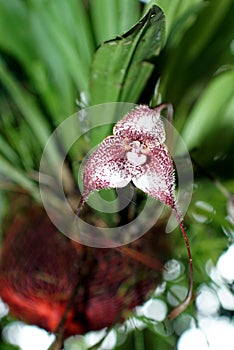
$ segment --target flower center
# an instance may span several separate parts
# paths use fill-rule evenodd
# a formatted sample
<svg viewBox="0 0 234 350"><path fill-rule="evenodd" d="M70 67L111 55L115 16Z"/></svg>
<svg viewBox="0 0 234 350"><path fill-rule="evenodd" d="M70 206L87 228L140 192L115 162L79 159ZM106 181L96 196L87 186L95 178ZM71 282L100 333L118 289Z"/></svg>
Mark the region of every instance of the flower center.
<svg viewBox="0 0 234 350"><path fill-rule="evenodd" d="M128 161L134 165L143 165L147 160L147 155L149 152L149 150L145 145L138 141L133 141L127 146L129 146L129 150L126 154L127 158Z"/></svg>

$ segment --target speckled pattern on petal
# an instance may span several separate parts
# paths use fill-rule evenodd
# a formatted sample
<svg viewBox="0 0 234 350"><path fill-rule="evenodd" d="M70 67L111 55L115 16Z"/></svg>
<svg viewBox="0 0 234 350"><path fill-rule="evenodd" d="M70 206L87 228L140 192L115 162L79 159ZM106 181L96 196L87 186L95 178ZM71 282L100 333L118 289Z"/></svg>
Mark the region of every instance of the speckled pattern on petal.
<svg viewBox="0 0 234 350"><path fill-rule="evenodd" d="M145 105L140 105L135 108L129 113L120 121L116 125L114 128L114 135L115 135L121 138L128 138L132 140L138 140L143 142L147 139L151 140L158 143L164 143L166 137L165 132L164 125L160 117L160 113L156 109L152 109Z"/></svg>
<svg viewBox="0 0 234 350"><path fill-rule="evenodd" d="M174 188L174 174L173 163L169 153L165 145L161 144L160 146L154 148L149 162L143 166L145 169L144 174L134 177L132 180L136 187L137 187L146 193L164 203L174 208L175 207Z"/></svg>
<svg viewBox="0 0 234 350"><path fill-rule="evenodd" d="M83 177L84 189L83 198L86 199L90 193L96 190L112 188L124 187L132 180L135 185L141 190L162 202L174 208L175 207L174 190L174 176L173 163L170 155L164 143L165 139L165 134L164 125L157 109L151 109L147 106L138 106L125 116L114 128L114 135L107 137L90 156L85 166Z"/></svg>
<svg viewBox="0 0 234 350"><path fill-rule="evenodd" d="M126 154L123 141L114 136L109 136L104 140L92 154L89 158L85 166L83 174L84 192L83 196L86 197L92 192L96 190L111 188L122 187L126 186L131 180L131 175L125 166Z"/></svg>

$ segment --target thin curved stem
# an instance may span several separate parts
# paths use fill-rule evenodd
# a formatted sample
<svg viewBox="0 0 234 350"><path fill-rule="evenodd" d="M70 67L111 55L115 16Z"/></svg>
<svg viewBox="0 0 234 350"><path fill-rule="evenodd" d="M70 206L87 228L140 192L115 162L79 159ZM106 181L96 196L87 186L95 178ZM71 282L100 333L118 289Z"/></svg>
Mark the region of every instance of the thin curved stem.
<svg viewBox="0 0 234 350"><path fill-rule="evenodd" d="M182 222L182 220L176 208L173 208L175 215L176 218L178 222L184 238L186 245L189 261L190 281L189 285L189 289L186 297L185 300L170 312L169 317L172 321L174 319L184 311L190 303L192 299L193 293L193 264L191 251L190 246L186 232Z"/></svg>
<svg viewBox="0 0 234 350"><path fill-rule="evenodd" d="M173 115L173 108L172 104L168 103L163 103L154 108L158 111L159 111L160 114L163 109L167 109L167 118L170 123L172 123Z"/></svg>
<svg viewBox="0 0 234 350"><path fill-rule="evenodd" d="M161 111L165 109L167 110L166 119L168 123L168 124L165 125L165 128L167 136L167 146L168 150L172 153L174 144L173 137L173 131L171 127L173 120L173 116L174 112L173 109L173 105L169 103L163 103L154 108L154 109L161 114Z"/></svg>
<svg viewBox="0 0 234 350"><path fill-rule="evenodd" d="M81 197L77 207L76 212L75 214L77 219L78 219L80 212L85 202L85 199L82 195Z"/></svg>

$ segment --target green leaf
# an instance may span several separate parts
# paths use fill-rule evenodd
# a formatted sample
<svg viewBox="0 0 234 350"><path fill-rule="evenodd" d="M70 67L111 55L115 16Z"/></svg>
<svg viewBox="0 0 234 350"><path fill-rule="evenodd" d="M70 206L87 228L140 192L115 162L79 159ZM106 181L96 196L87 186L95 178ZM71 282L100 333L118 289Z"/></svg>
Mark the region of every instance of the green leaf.
<svg viewBox="0 0 234 350"><path fill-rule="evenodd" d="M165 26L165 20L164 15L159 7L153 6L143 18L129 31L113 40L108 41L101 45L95 55L91 71L90 80L90 86L91 104L95 104L107 102L123 101L128 102L136 102L143 90L154 68L154 64L152 63L152 59L159 54L164 42Z"/></svg>
<svg viewBox="0 0 234 350"><path fill-rule="evenodd" d="M5 187L4 182L4 178L5 176L6 181L10 180L12 181L29 192L32 196L34 198L39 201L40 201L39 189L37 184L35 183L30 179L28 177L23 171L17 168L5 159L0 154L0 175L2 176L1 181L1 185L3 186L3 190Z"/></svg>
<svg viewBox="0 0 234 350"><path fill-rule="evenodd" d="M144 7L147 9L151 7L154 4L160 7L163 11L165 15L166 21L166 28L167 38L172 32L174 36L174 29L181 20L185 15L190 22L191 20L190 15L193 14L195 8L204 3L202 0L172 0L174 1L168 0L152 0Z"/></svg>
<svg viewBox="0 0 234 350"><path fill-rule="evenodd" d="M61 4L65 3L60 1L60 6L57 2L54 8L53 3L49 2L46 6L42 6L45 4L34 1L34 6L36 6L36 10L31 14L34 14L34 21L41 21L45 28L45 32L49 35L51 44L59 54L63 62L67 62L67 66L69 73L73 74L73 78L77 86L80 91L86 91L87 85L87 79L89 66L86 63L90 61L91 55L90 49L83 45L83 51L80 46L78 51L77 48L77 42L79 42L83 39L86 44L87 38L84 34L84 30L80 31L80 41L76 41L72 36L71 38L70 28L68 28L64 20L64 14L69 11L64 9ZM41 27L37 22L37 28ZM67 8L71 11L71 8ZM54 59L57 61L57 58Z"/></svg>
<svg viewBox="0 0 234 350"><path fill-rule="evenodd" d="M20 61L26 64L30 65L32 56L34 54L32 44L30 43L29 30L29 21L26 3L17 0L13 0L9 2L3 1L0 2L0 11L1 15L0 28L0 46L4 51L9 52L16 57L18 57Z"/></svg>
<svg viewBox="0 0 234 350"><path fill-rule="evenodd" d="M29 88L36 92L36 94L54 121L55 126L66 118L65 117L75 111L75 101L77 94L83 92L87 96L88 80L90 66L95 46L89 15L82 0L71 0L67 2L60 0L55 2L51 1L45 1L29 0L26 2L21 2L17 0L6 2L0 0L0 11L2 18L0 25L0 49L4 54L3 58L7 54L6 60L8 61L10 55L9 65L16 62L19 71L23 73L24 79L28 77ZM16 71L14 64L12 71Z"/></svg>
<svg viewBox="0 0 234 350"><path fill-rule="evenodd" d="M176 36L176 44L173 50L167 45L164 52L161 79L160 91L165 100L170 101L174 106L177 111L178 106L182 109L182 113L186 115L190 107L201 93L205 85L209 81L211 77L222 65L233 62L233 54L231 58L231 54L230 46L233 39L233 35L232 14L234 9L232 0L225 0L223 1L215 0L204 2L205 6L200 8L195 21L191 25L181 37L178 42L178 32L170 34L170 45L174 40L174 36Z"/></svg>
<svg viewBox="0 0 234 350"><path fill-rule="evenodd" d="M1 154L5 155L3 156L10 160L10 162L15 163L13 164L18 164L19 162L18 156L17 155L15 151L10 144L3 139L0 134L0 146Z"/></svg>
<svg viewBox="0 0 234 350"><path fill-rule="evenodd" d="M194 107L184 128L182 135L189 149L196 147L206 138L208 138L208 135L219 126L226 124L233 129L233 114L230 113L229 105L233 105L234 87L233 83L234 79L234 70L230 70L221 74L211 81Z"/></svg>
<svg viewBox="0 0 234 350"><path fill-rule="evenodd" d="M93 0L89 2L89 4L92 21L94 35L98 44L111 39L121 33L125 31L130 27L134 25L139 18L140 14L140 2L133 0Z"/></svg>
<svg viewBox="0 0 234 350"><path fill-rule="evenodd" d="M0 344L0 350L19 350L19 347L17 346L2 342Z"/></svg>
<svg viewBox="0 0 234 350"><path fill-rule="evenodd" d="M11 96L14 100L17 106L21 112L27 124L28 124L40 147L40 150L44 148L50 136L51 131L47 121L40 110L32 95L31 95L25 90L21 88L20 84L14 77L7 68L4 63L0 58L0 78ZM50 148L48 155L49 160L54 169L59 169L59 162L61 158L57 146L53 143ZM11 173L8 174L11 176Z"/></svg>

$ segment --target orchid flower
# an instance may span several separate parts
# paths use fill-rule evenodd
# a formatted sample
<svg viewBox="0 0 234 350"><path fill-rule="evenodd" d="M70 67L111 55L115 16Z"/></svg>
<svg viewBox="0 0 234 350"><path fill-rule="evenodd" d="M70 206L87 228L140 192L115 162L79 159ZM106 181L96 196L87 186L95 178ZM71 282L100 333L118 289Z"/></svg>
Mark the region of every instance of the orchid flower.
<svg viewBox="0 0 234 350"><path fill-rule="evenodd" d="M186 245L189 259L190 269L190 286L185 300L170 313L169 317L172 319L178 316L187 307L190 302L192 297L193 281L193 269L191 252L187 236L178 210L176 205L175 194L175 183L173 162L165 143L166 137L165 128L161 116L161 111L166 108L172 108L171 105L163 104L153 109L143 105L138 106L131 111L121 120L114 126L113 135L106 137L95 151L91 155L88 159L84 168L83 178L84 191L78 207L77 214L78 216L84 203L92 192L103 189L117 188L126 186L131 181L139 189L163 203L171 207L180 226Z"/></svg>

